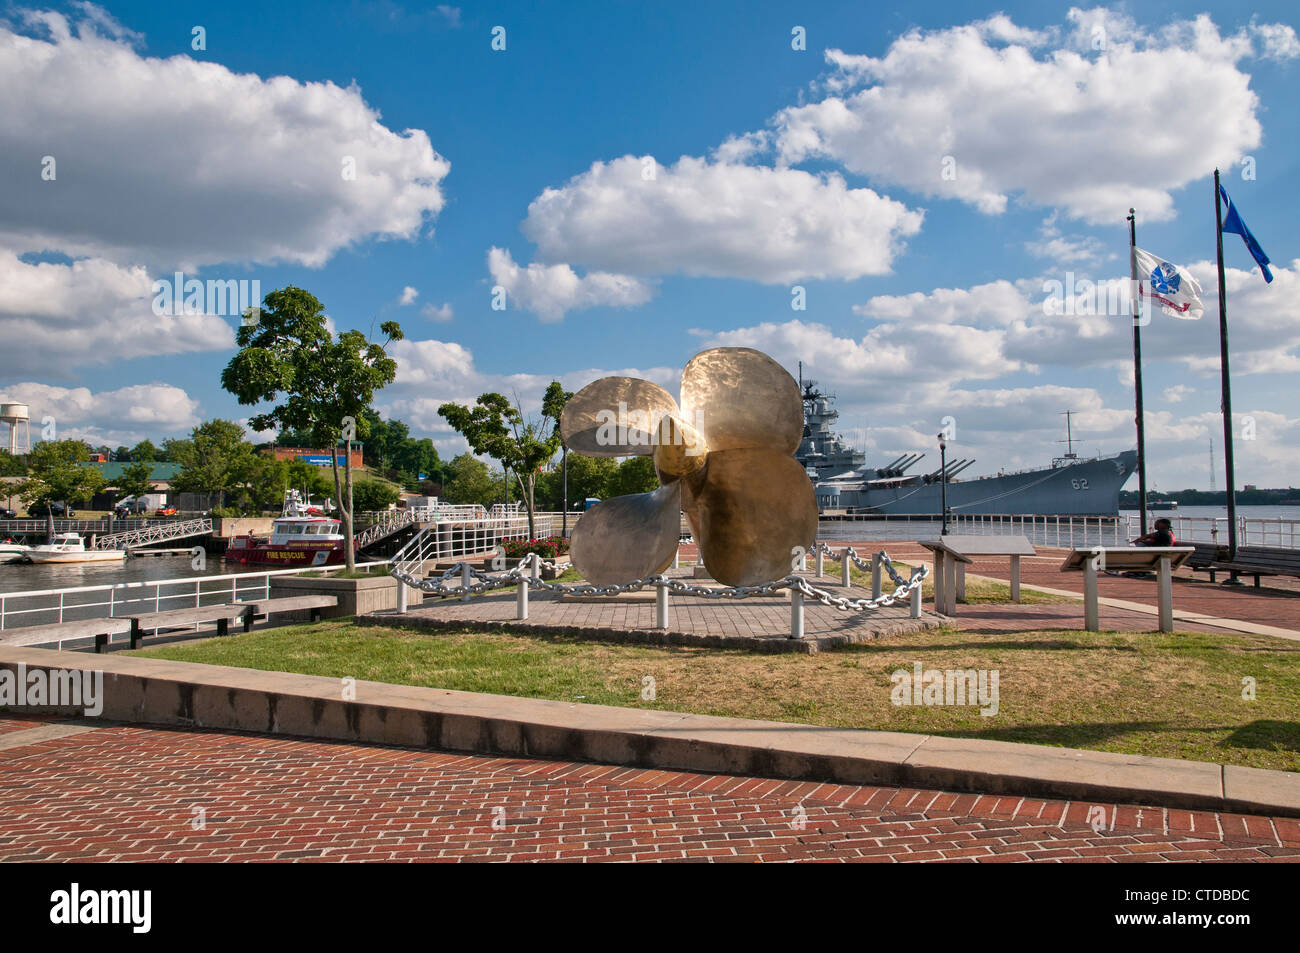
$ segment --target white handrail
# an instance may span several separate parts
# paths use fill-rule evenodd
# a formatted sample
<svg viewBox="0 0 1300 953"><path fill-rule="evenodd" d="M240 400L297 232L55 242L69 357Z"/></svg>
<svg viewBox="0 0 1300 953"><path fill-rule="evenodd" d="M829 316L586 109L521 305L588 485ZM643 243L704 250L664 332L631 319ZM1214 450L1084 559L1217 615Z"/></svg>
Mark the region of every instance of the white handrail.
<svg viewBox="0 0 1300 953"><path fill-rule="evenodd" d="M203 596L226 593L236 598L240 591L260 590L269 598L269 577L298 575L308 572L325 572L340 571L347 568L342 564L322 567L302 567L291 569L212 575L197 575L164 579L42 590L29 590L0 593L0 630L17 627L8 624L12 618L40 613L58 612L58 622L63 622L65 610L109 608L109 613L92 615L86 618L97 618L111 615L111 609L152 598L155 612L163 601L181 598L200 600ZM9 603L15 600L58 596L58 604L26 608L12 608ZM107 600L69 603L68 596L88 594L107 593ZM388 565L387 561L357 563L357 569ZM184 586L186 591L164 595L162 588ZM207 584L227 581L231 583L228 589L224 586L207 588Z"/></svg>

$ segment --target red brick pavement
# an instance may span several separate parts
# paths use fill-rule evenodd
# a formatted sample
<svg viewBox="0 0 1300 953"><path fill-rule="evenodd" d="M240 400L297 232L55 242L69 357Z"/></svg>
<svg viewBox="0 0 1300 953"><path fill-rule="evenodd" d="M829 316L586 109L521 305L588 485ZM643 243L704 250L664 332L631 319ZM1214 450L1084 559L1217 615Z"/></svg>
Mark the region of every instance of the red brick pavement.
<svg viewBox="0 0 1300 953"><path fill-rule="evenodd" d="M0 861L650 860L765 861L1019 861L1122 862L1225 860L1293 862L1300 858L1300 822L1289 819L911 789L847 786L365 746L235 733L154 729L108 723L101 729L0 752Z"/></svg>

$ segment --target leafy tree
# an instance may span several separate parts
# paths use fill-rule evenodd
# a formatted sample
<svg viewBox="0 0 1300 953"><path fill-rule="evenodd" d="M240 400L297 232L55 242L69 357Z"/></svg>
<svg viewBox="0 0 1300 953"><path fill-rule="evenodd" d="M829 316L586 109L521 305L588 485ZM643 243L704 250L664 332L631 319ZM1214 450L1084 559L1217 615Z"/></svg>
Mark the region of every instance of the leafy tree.
<svg viewBox="0 0 1300 953"><path fill-rule="evenodd" d="M535 490L539 472L560 447L559 419L567 394L558 382L552 382L543 396L541 420L526 420L519 405L512 406L503 395L491 392L480 395L472 409L451 402L442 404L437 412L458 432L464 436L473 450L498 460L518 484L527 513L530 538L535 537Z"/></svg>
<svg viewBox="0 0 1300 953"><path fill-rule="evenodd" d="M130 450L125 446L119 446L111 453L110 460L117 462L132 462L130 456Z"/></svg>
<svg viewBox="0 0 1300 953"><path fill-rule="evenodd" d="M150 440L144 439L131 448L126 459L132 462L162 462L168 459Z"/></svg>
<svg viewBox="0 0 1300 953"><path fill-rule="evenodd" d="M366 414L376 391L394 380L397 365L384 348L404 336L399 324L388 320L379 326L386 339L381 343L371 342L361 331L330 332L321 302L305 290L290 285L266 295L255 325L246 324L239 329L236 340L240 349L221 374L221 384L243 404L252 405L281 401L270 410L250 417L250 426L258 430L298 431L310 434L312 446L330 449L331 467L346 539L345 554L348 569L355 568L353 519L351 449L353 439L366 440L368 425ZM336 451L341 439L345 447L344 479L341 483Z"/></svg>
<svg viewBox="0 0 1300 953"><path fill-rule="evenodd" d="M39 442L29 455L29 477L17 486L17 491L28 508L40 504L46 506L47 534L52 541L54 534L52 503L84 503L104 486L105 480L102 473L95 467L81 465L89 461L91 449L83 440L60 440Z"/></svg>
<svg viewBox="0 0 1300 953"><path fill-rule="evenodd" d="M354 503L359 512L371 512L383 510L400 499L400 493L389 484L376 480L358 480L354 487Z"/></svg>
<svg viewBox="0 0 1300 953"><path fill-rule="evenodd" d="M152 491L152 484L150 478L153 467L152 463L141 461L129 465L123 468L121 476L113 483L114 495L114 502L125 497L133 497L138 499Z"/></svg>
<svg viewBox="0 0 1300 953"><path fill-rule="evenodd" d="M618 470L618 461L611 457L589 457L571 453L568 457L568 509L590 497L604 499L617 494L610 489ZM563 473L559 467L555 467L538 478L538 491L544 501L543 505L548 509L557 510L566 508L563 496Z"/></svg>
<svg viewBox="0 0 1300 953"><path fill-rule="evenodd" d="M444 483L442 497L449 503L460 505L478 504L489 507L496 497L492 477L486 464L467 452L452 459L447 466L447 478Z"/></svg>
<svg viewBox="0 0 1300 953"><path fill-rule="evenodd" d="M648 492L657 488L659 483L652 456L633 456L625 459L618 465L616 473L611 481L609 491L610 497Z"/></svg>
<svg viewBox="0 0 1300 953"><path fill-rule="evenodd" d="M28 467L21 457L12 455L6 450L0 450L0 476L10 477L15 476L27 476Z"/></svg>
<svg viewBox="0 0 1300 953"><path fill-rule="evenodd" d="M178 491L204 494L210 509L214 493L220 506L224 504L226 492L246 484L255 461L252 445L244 440L244 427L229 420L215 419L201 424L193 430L189 441L168 441L166 445L175 462L181 464L181 470L172 481L172 487Z"/></svg>

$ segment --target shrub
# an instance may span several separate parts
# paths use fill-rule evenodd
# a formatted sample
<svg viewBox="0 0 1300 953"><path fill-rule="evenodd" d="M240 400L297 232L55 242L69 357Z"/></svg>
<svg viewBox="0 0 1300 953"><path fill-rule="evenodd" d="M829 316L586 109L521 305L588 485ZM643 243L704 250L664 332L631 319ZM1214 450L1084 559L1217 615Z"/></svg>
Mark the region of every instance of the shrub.
<svg viewBox="0 0 1300 953"><path fill-rule="evenodd" d="M561 536L554 536L544 538L503 540L506 557L510 559L521 559L532 552L544 559L552 559L560 555L566 555L569 551L569 541Z"/></svg>

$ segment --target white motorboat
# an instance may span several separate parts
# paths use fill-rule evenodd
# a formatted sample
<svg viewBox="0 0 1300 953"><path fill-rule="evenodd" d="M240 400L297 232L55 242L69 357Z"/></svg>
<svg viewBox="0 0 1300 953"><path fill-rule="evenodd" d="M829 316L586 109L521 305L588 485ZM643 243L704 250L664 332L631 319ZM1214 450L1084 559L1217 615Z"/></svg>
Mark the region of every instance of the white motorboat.
<svg viewBox="0 0 1300 953"><path fill-rule="evenodd" d="M9 541L0 542L0 563L13 563L25 561L27 554L32 550L30 546Z"/></svg>
<svg viewBox="0 0 1300 953"><path fill-rule="evenodd" d="M119 561L126 557L126 550L99 550L87 549L83 538L78 533L63 533L55 536L52 543L31 547L25 556L30 562L39 564L56 563L74 563Z"/></svg>

